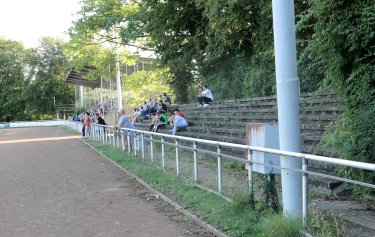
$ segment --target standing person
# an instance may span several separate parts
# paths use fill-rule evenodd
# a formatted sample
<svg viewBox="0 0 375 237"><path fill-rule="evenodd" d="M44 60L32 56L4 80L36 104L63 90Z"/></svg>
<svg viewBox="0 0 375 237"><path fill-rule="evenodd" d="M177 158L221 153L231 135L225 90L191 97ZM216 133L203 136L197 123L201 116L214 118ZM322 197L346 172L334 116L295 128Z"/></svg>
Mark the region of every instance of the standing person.
<svg viewBox="0 0 375 237"><path fill-rule="evenodd" d="M204 85L203 87L203 91L202 91L200 96L198 96L198 100L199 106L197 107L208 107L210 102L214 101L213 100L213 95L212 91L208 89L207 85Z"/></svg>
<svg viewBox="0 0 375 237"><path fill-rule="evenodd" d="M104 135L105 133L105 129L107 129L103 126L107 125L105 121L102 116L103 115L97 114L97 124L99 125L103 125L101 126L100 126L98 130L99 131L99 135L102 130Z"/></svg>
<svg viewBox="0 0 375 237"><path fill-rule="evenodd" d="M122 128L135 129L134 125L130 122L129 117L125 115L125 110L123 109L122 108L119 112L119 121L117 126L118 131L121 131ZM124 144L124 150L126 150L128 146L127 136L125 136L123 140ZM134 133L133 131L132 131L128 131L131 137Z"/></svg>
<svg viewBox="0 0 375 237"><path fill-rule="evenodd" d="M182 117L178 115L177 116L177 112L176 110L172 113L174 113L174 127L173 125L172 135L176 135L176 132L181 128L187 127L188 125L188 124L184 117Z"/></svg>
<svg viewBox="0 0 375 237"><path fill-rule="evenodd" d="M84 119L84 125L82 131L82 132L84 139L86 136L87 133L89 137L90 136L91 126L91 122L90 113L88 112L86 112L86 115Z"/></svg>

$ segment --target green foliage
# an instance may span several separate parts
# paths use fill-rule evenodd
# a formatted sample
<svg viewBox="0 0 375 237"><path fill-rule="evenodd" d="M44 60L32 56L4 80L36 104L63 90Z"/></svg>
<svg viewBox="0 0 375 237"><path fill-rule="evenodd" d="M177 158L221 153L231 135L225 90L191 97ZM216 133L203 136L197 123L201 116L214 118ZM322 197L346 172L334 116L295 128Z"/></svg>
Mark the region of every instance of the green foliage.
<svg viewBox="0 0 375 237"><path fill-rule="evenodd" d="M294 237L304 236L300 233L301 225L301 220L294 218L290 217L286 217L281 214L276 214L278 215L273 214L264 219L259 227L258 231L259 233L253 236L260 237L271 237L275 236L282 237L289 237L296 236Z"/></svg>
<svg viewBox="0 0 375 237"><path fill-rule="evenodd" d="M89 143L101 152L133 174L140 178L157 190L162 190L163 193L173 200L177 200L179 204L189 211L215 226L220 230L234 237L247 236L282 236L295 237L300 236L299 231L301 221L284 217L280 215L276 215L266 209L262 209L254 210L253 202L246 197L242 196L238 196L233 203L229 203L220 197L214 194L198 188L188 183L180 177L176 177L173 173L161 169L141 160L125 154L119 149L111 149L108 145L95 142L90 140ZM270 229L276 235L268 235Z"/></svg>
<svg viewBox="0 0 375 237"><path fill-rule="evenodd" d="M321 213L319 214L315 214L315 216L308 218L307 222L306 231L312 234L317 237L343 237L347 236L347 234L342 222L338 216L336 214L332 213L327 213L323 214Z"/></svg>
<svg viewBox="0 0 375 237"><path fill-rule="evenodd" d="M68 68L68 60L62 51L62 42L54 40L50 38L42 38L40 46L34 49L24 49L21 43L0 38L0 102L0 121L28 120L29 119L45 119L52 118L55 113L53 99L55 96L56 104L64 104L73 103L74 99L74 95L72 90L64 81Z"/></svg>
<svg viewBox="0 0 375 237"><path fill-rule="evenodd" d="M336 127L325 136L320 149L323 149L331 154L336 155L342 158L346 159L371 163L375 163L375 145L373 141L375 137L375 125L374 121L375 111L375 104L371 103L366 107L344 113L341 119L336 123ZM352 168L341 168L337 171L341 176L372 184L375 183L375 176L374 172L361 170ZM360 186L353 186L355 193L362 196L368 193L374 194L374 190L358 187Z"/></svg>
<svg viewBox="0 0 375 237"><path fill-rule="evenodd" d="M168 95L170 90L169 83L171 79L172 81L172 76L168 69L161 69L157 69L149 71L141 71L122 77L125 81L125 103L129 104L133 107L138 105L143 104L143 101L147 101L151 98L155 98L155 95L158 95L162 92L166 92Z"/></svg>
<svg viewBox="0 0 375 237"><path fill-rule="evenodd" d="M138 48L152 49L160 60L161 67L170 69L171 76L167 80L178 103L196 101L197 89L200 84L206 84L214 93L215 100L232 99L273 95L276 91L274 57L274 48L272 24L272 1L264 0L189 0L185 1L173 0L158 1L154 0L137 1L103 0L83 0L80 16L70 31L75 51L83 45L88 45L88 50L80 53L85 59L81 65L91 63L98 67L98 73L104 74L110 64L113 69L114 60L110 56L95 58L104 51L98 47L102 41L129 46L134 44ZM343 123L350 123L350 126L338 126L334 144L345 144L333 148L341 157L366 161L373 161L369 141L375 137L364 129L370 129L373 123L370 119L375 93L375 5L369 0L350 1L346 0L313 0L309 1L295 0L298 69L301 91L310 92L320 89L332 89L343 98L345 109L342 119ZM347 172L348 177L352 175L360 177L364 175ZM137 82L133 82L138 87L147 88ZM368 135L369 139L361 135L361 131ZM370 125L366 125L360 120L369 121ZM146 80L138 79L144 83L150 83ZM353 147L363 147L360 151Z"/></svg>
<svg viewBox="0 0 375 237"><path fill-rule="evenodd" d="M27 71L25 69L27 64L26 61L28 56L26 51L21 43L0 38L0 101L0 121L10 121L23 118L26 105L23 88L29 83L26 79L27 75Z"/></svg>
<svg viewBox="0 0 375 237"><path fill-rule="evenodd" d="M375 138L374 125L375 106L374 102L375 96L375 30L375 5L370 1L363 0L359 1L330 1L314 0L311 4L311 10L317 20L315 24L315 34L312 40L315 46L313 52L321 57L321 61L326 65L326 77L324 83L334 88L337 93L342 96L345 111L336 125L336 129L326 136L323 146L342 158L373 163L375 151L373 142ZM339 173L347 177L371 183L375 182L374 172L361 171L352 169L341 169ZM357 193L367 193L358 188L354 188Z"/></svg>
<svg viewBox="0 0 375 237"><path fill-rule="evenodd" d="M33 80L31 80L28 86L24 89L24 93L27 104L27 108L26 113L33 119L42 119L51 118L55 116L54 99L56 105L66 104L70 104L74 103L74 92L72 87L71 87L64 81L66 77L69 67L68 57L63 52L63 47L64 43L61 41L46 37L40 41L40 46L34 49L33 50L33 60L30 61L30 66L34 69L33 74Z"/></svg>

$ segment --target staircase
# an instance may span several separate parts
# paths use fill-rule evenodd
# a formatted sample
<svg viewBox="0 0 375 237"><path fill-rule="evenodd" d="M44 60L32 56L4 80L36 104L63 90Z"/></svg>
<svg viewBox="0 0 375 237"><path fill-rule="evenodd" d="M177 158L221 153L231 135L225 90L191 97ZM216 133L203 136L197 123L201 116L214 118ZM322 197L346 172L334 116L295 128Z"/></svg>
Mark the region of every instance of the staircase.
<svg viewBox="0 0 375 237"><path fill-rule="evenodd" d="M246 144L246 123L277 123L278 119L277 114L277 101L275 95L270 97L251 98L245 99L220 101L211 103L209 107L203 108L198 108L196 104L183 104L174 106L184 113L190 126L184 131L178 132L178 135L241 144ZM327 93L311 93L300 95L300 112L301 138L302 144L301 148L303 153L326 155L323 153L319 153L316 149L326 130L332 126L339 117L342 110L340 100L337 96ZM318 162L311 162L309 165L311 170L327 173L332 173L334 170L334 166L324 165ZM330 181L317 179L310 182L316 182L316 186L322 186L326 188L336 187ZM234 155L241 157L245 157L244 151L232 149L223 149L223 153ZM144 121L142 124L136 125L137 129L147 130L149 128L148 121ZM169 128L160 129L160 133L170 133Z"/></svg>

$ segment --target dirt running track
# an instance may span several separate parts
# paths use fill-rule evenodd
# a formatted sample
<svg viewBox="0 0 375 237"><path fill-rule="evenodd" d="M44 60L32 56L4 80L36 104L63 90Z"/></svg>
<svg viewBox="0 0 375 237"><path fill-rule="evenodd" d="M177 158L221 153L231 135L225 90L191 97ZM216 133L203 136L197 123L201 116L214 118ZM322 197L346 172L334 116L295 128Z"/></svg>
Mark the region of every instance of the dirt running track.
<svg viewBox="0 0 375 237"><path fill-rule="evenodd" d="M90 237L99 236L108 237L113 236L136 237L159 236L166 237L189 236L213 236L177 212L173 207L154 196L150 192L137 182L87 146L78 138L73 138L61 128L49 127L33 128L6 129L0 132L0 237L51 237L55 236L64 237Z"/></svg>

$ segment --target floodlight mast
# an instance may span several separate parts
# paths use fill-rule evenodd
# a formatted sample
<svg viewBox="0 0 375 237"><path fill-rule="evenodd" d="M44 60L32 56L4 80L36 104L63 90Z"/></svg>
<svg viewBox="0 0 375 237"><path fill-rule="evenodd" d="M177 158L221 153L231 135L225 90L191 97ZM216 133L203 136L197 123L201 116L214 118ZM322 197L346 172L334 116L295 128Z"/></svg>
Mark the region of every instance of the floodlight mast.
<svg viewBox="0 0 375 237"><path fill-rule="evenodd" d="M299 109L299 81L297 73L296 44L295 29L294 0L272 0L274 37L277 92L278 112L279 132L280 150L299 152L301 151L300 124ZM283 208L284 214L302 218L302 173L286 170L281 170L283 202ZM282 167L301 170L302 166L301 160L297 158L282 156L280 161Z"/></svg>
<svg viewBox="0 0 375 237"><path fill-rule="evenodd" d="M119 48L117 48L116 51L116 75L117 93L117 97L118 111L119 111L123 108L122 99L122 93L121 82L120 71L119 54Z"/></svg>

